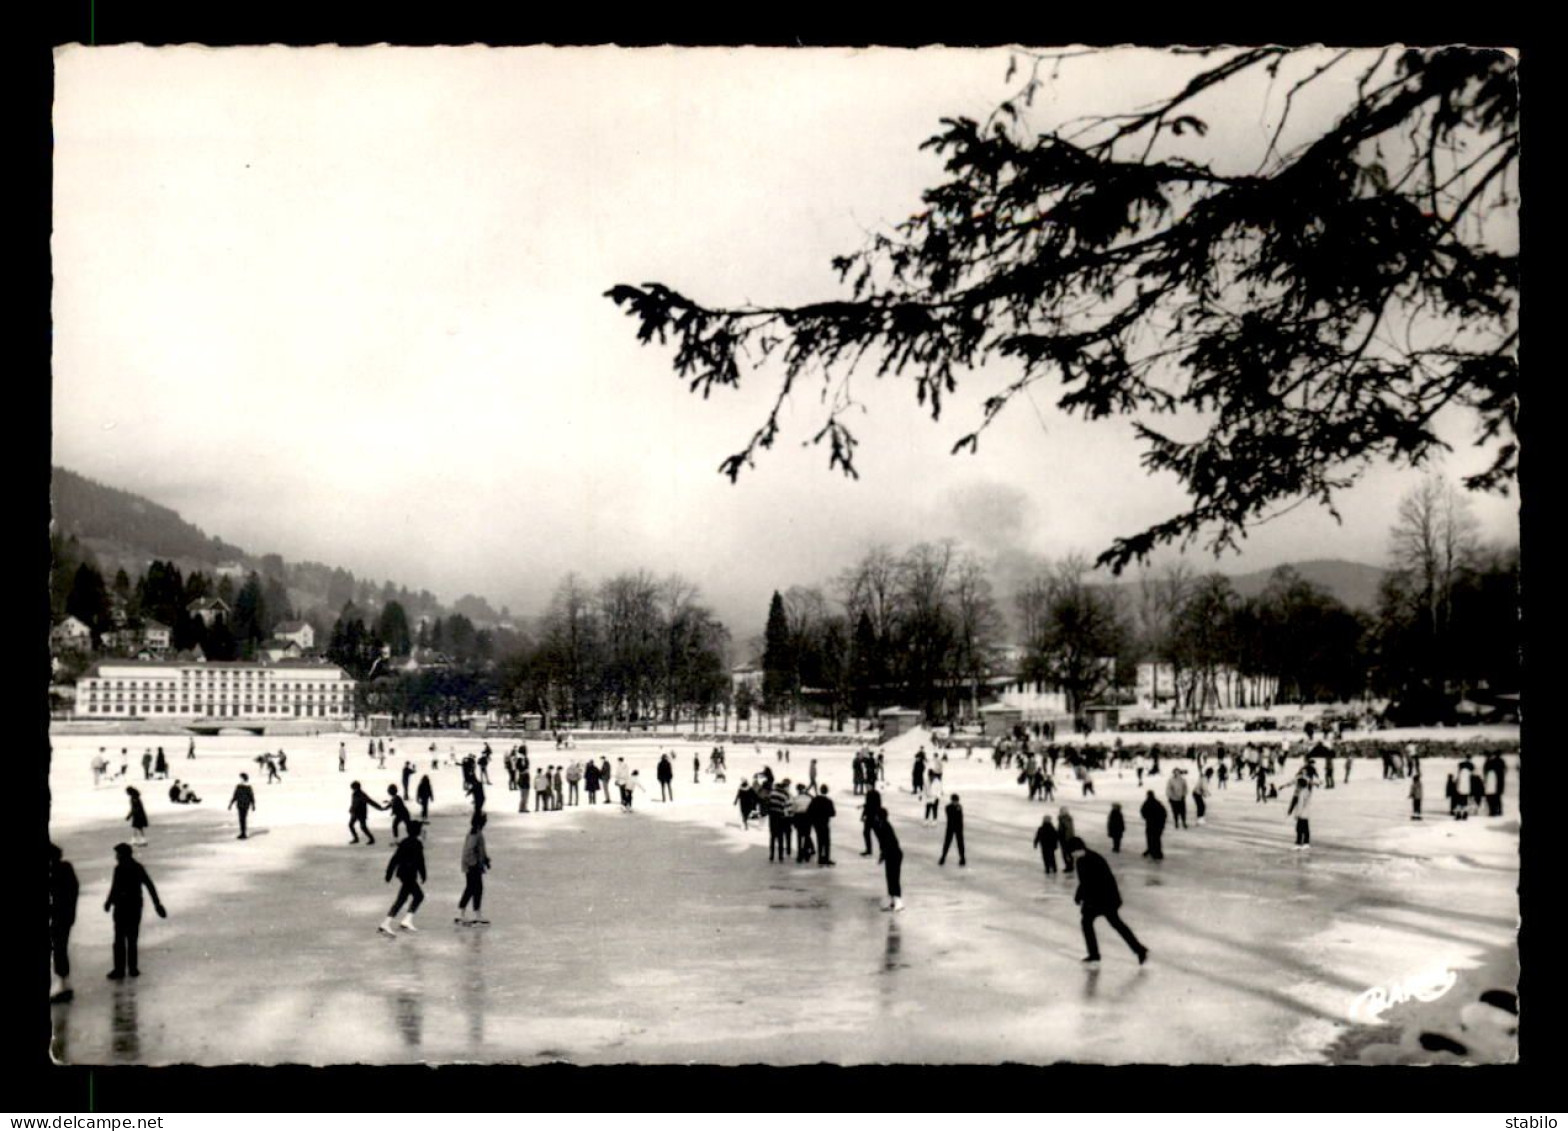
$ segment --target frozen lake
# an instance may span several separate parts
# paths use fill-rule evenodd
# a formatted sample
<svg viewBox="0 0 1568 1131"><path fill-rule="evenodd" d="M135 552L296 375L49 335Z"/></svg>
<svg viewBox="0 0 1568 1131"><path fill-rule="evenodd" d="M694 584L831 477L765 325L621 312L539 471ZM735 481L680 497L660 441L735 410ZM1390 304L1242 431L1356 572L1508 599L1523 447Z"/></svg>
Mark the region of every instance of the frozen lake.
<svg viewBox="0 0 1568 1131"><path fill-rule="evenodd" d="M964 796L969 867L937 866L943 827L922 825L908 775L918 733L888 744L886 800L905 852L903 914L882 913L882 870L863 856L847 748L796 748L785 766L769 746L729 745L729 783L692 782L692 756L708 744L582 741L570 754L531 743L534 767L593 754L628 760L647 788L630 816L614 805L519 815L498 757L511 742L494 739L484 928L454 927L467 808L456 767L430 771L429 739L399 739L381 771L354 736L199 738L192 762L183 736L54 736L52 835L78 870L83 890L72 945L76 1001L53 1008L55 1057L69 1063L639 1062L650 1063L1096 1062L1241 1063L1511 1061L1515 1046L1463 1013L1484 989L1514 989L1518 867L1517 760L1511 758L1504 818L1450 821L1441 794L1446 764L1426 764L1426 821L1410 822L1405 780L1382 781L1377 761L1359 761L1350 782L1314 797L1312 854L1296 854L1284 799L1259 805L1248 782L1214 793L1206 826L1167 830L1163 862L1142 859L1141 790L1131 770L1096 775L1097 796L1085 799L1063 771L1057 802L1042 806L980 753L950 760L946 789ZM374 847L347 842L348 781L357 779L379 801L410 757L432 778L437 800L427 841L430 876L419 932L388 939L375 931L396 890L381 879L391 850L387 814L371 812ZM102 910L116 841L129 838L123 782L93 787L88 764L99 747L126 747L153 826L139 852L171 915L144 919L140 979L107 982L112 925ZM767 761L778 775L804 780L813 755L837 805L835 868L769 863L765 828L742 831L733 799L737 782ZM1085 970L1072 876L1046 876L1030 841L1042 815L1066 804L1088 846L1107 855L1122 889L1124 918L1153 952L1146 968L1101 924L1102 967ZM1379 1019L1350 1020L1357 996L1437 967L1455 971L1458 982L1435 1002L1397 1004ZM194 783L203 805L170 804L166 782L141 782L140 752L162 744L173 776ZM246 842L226 806L239 771L249 772L260 803ZM676 752L675 803L659 804L653 771L661 748ZM290 764L281 784L266 785L251 758L282 745ZM1111 802L1121 802L1129 823L1123 854L1111 855L1104 825ZM1416 1036L1430 1028L1466 1043L1465 1056L1423 1049ZM440 754L478 752L480 736L439 740ZM338 741L348 742L348 773L337 771Z"/></svg>

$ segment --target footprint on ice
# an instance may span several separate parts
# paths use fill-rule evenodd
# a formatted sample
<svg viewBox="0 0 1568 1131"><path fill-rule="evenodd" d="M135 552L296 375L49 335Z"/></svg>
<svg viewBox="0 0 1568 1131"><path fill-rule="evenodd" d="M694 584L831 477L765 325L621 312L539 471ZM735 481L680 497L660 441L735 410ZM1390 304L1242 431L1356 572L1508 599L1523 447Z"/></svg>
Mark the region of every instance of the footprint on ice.
<svg viewBox="0 0 1568 1131"><path fill-rule="evenodd" d="M1466 1055L1468 1051L1466 1046L1444 1035L1430 1032L1424 1032L1420 1034L1419 1041L1422 1047L1429 1051L1444 1051L1459 1055Z"/></svg>

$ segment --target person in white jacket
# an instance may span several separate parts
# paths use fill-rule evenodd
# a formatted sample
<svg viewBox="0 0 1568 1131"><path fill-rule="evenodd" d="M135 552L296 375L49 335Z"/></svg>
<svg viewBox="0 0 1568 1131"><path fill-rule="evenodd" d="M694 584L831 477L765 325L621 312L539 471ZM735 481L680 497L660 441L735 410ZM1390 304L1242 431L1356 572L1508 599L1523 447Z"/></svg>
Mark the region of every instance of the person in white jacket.
<svg viewBox="0 0 1568 1131"><path fill-rule="evenodd" d="M1310 831L1309 820L1313 789L1312 784L1304 774L1296 779L1295 792L1287 809L1287 817L1294 815L1296 824L1296 838L1295 851L1310 851Z"/></svg>

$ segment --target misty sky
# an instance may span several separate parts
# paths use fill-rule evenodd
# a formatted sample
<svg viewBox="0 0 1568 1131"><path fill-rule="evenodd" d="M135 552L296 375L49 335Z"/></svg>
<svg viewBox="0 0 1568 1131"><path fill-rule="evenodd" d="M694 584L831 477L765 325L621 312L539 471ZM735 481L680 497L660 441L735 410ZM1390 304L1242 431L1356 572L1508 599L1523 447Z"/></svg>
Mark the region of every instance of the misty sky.
<svg viewBox="0 0 1568 1131"><path fill-rule="evenodd" d="M985 437L978 456L946 454L1009 372L971 376L936 424L915 405L911 383L857 378L860 481L827 471L825 448L801 447L821 423L813 387L787 411L782 441L733 487L715 468L760 425L774 389L760 374L704 403L670 372L669 351L637 344L634 324L601 295L613 284L660 280L712 304L800 302L840 295L828 261L920 208L919 191L940 178L939 160L917 148L945 115L982 116L1011 92L1005 51L243 49L66 48L56 57L53 461L101 481L146 495L245 549L327 562L453 598L472 591L522 614L536 612L568 569L596 579L626 568L684 572L741 634L757 629L771 589L826 581L868 545L957 537L982 554L1096 552L1183 506L1175 480L1145 478L1126 422L1086 424L1054 412L1049 385L1013 405ZM1229 573L1325 556L1383 564L1397 499L1419 476L1380 470L1341 499L1343 526L1311 504L1253 532ZM1039 129L1093 110L1128 109L1174 87L1194 64L1153 52L1120 52L1068 62L1031 112ZM1264 90L1208 112L1215 136L1243 150L1268 133L1283 93ZM1474 497L1484 537L1517 538L1517 498ZM1485 464L1458 428L1448 470L1457 477Z"/></svg>

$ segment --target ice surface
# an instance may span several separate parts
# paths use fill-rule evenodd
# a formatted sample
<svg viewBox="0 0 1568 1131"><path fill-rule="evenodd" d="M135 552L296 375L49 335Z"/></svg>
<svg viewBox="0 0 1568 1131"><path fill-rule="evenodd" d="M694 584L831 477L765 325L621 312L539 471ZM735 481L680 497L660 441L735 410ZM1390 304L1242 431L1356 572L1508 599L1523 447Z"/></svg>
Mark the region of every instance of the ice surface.
<svg viewBox="0 0 1568 1131"><path fill-rule="evenodd" d="M1505 818L1450 821L1441 800L1442 766L1427 766L1427 820L1410 822L1405 780L1382 782L1377 761L1360 762L1351 782L1314 799L1312 853L1296 854L1284 800L1259 805L1245 782L1214 793L1206 826L1167 830L1163 862L1144 860L1134 772L1100 771L1090 799L1062 772L1056 804L1029 803L1014 771L995 770L984 751L951 753L945 788L963 795L969 866L937 866L943 828L920 824L921 802L909 793L910 757L931 735L916 731L887 745L884 796L905 851L905 913L885 914L882 870L864 857L846 747L795 747L788 765L774 761L778 743L729 744L729 782L692 784L691 762L709 743L583 741L571 753L531 743L534 766L605 754L639 769L647 790L630 816L612 805L519 815L498 757L510 742L494 738L484 928L454 927L466 809L456 768L430 769L429 739L400 739L380 771L357 736L197 738L197 760L185 760L186 736L57 735L54 742L52 834L78 869L83 891L72 947L76 1001L55 1008L55 1056L70 1063L634 1062L647 1063L1089 1062L1250 1063L1510 1060L1513 1038L1489 1015L1460 1012L1486 989L1514 989L1518 861L1517 764L1511 761ZM386 939L375 931L395 892L382 878L391 847L387 814L371 812L374 847L347 843L348 781L380 801L407 759L432 776L437 799L426 849L431 872L418 934ZM126 748L152 822L144 861L171 915L143 922L141 979L107 982L111 925L102 909L116 841L128 838L123 782L93 788L88 765L98 747ZM834 869L768 863L764 827L743 831L732 799L739 781L762 766L802 781L814 756L837 804ZM1109 859L1123 891L1125 920L1154 954L1144 969L1101 922L1102 967L1086 971L1071 875L1045 876L1031 841L1042 814L1070 807L1080 836ZM1455 970L1459 982L1439 1001L1399 1003L1376 1019L1352 1022L1348 1011L1362 991L1412 978L1435 966ZM168 782L141 782L140 751L158 744L205 801L189 808L167 801ZM246 842L225 806L239 771L249 772L260 803ZM659 804L653 772L661 748L675 753L675 803ZM282 784L267 785L250 758L282 745L290 764ZM1112 801L1121 801L1129 828L1121 855L1111 854L1104 823ZM1466 1046L1466 1056L1420 1048L1420 1031L1437 1030ZM480 737L439 739L439 754L478 752ZM348 743L348 773L337 772L338 741Z"/></svg>

